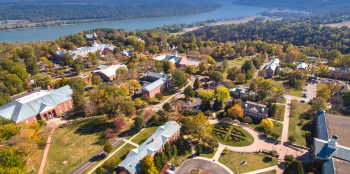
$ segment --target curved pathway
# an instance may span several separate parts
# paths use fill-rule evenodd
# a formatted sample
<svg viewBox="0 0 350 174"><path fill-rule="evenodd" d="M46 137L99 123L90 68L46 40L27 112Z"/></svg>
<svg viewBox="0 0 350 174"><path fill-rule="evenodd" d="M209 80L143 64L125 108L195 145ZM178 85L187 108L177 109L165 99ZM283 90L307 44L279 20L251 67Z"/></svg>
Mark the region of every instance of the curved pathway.
<svg viewBox="0 0 350 174"><path fill-rule="evenodd" d="M233 125L238 126L250 133L253 136L254 140L253 144L249 145L250 146L238 147L234 146L226 145L219 143L219 148L217 152L218 154L219 149L227 148L230 150L238 152L256 152L262 150L260 149L273 150L274 148L274 141L270 140L267 139L254 130L249 127L240 125L231 121L217 120L210 120L210 124L225 123Z"/></svg>
<svg viewBox="0 0 350 174"><path fill-rule="evenodd" d="M191 160L186 160L179 168L175 173L182 174L190 173L192 169L197 169L206 170L214 174L232 174L226 170L226 169L219 165L210 161L211 160L201 159L189 159Z"/></svg>

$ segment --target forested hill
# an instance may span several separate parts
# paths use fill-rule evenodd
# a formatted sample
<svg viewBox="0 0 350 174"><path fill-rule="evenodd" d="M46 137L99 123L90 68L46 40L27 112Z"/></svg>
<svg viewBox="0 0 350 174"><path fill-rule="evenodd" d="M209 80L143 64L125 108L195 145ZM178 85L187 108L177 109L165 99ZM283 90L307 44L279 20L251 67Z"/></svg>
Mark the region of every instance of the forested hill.
<svg viewBox="0 0 350 174"><path fill-rule="evenodd" d="M263 41L272 44L291 44L299 46L312 46L318 49L327 49L325 50L337 49L343 53L350 54L350 29L347 27L337 28L325 27L315 24L304 24L288 26L282 21L278 21L261 23L251 21L247 23L237 25L235 24L231 25L209 26L198 29L191 32L187 32L184 36L190 36L193 34L203 40L210 40L219 42L234 41L239 41L243 40L248 41Z"/></svg>
<svg viewBox="0 0 350 174"><path fill-rule="evenodd" d="M222 6L210 2L200 3L193 3L189 4L178 1L140 1L134 2L132 1L125 2L116 0L114 4L109 4L108 1L102 1L98 4L87 1L85 3L81 3L72 1L71 3L49 3L50 1L43 3L28 3L30 2L22 3L21 2L15 3L7 3L3 1L0 4L0 20L28 20L32 22L44 22L62 20L98 19L105 19L118 20L140 18L174 16L192 14L205 12L214 10Z"/></svg>
<svg viewBox="0 0 350 174"><path fill-rule="evenodd" d="M326 12L330 12L349 11L350 9L350 4L349 0L238 0L232 3L236 4L254 6L272 8L283 8L297 10L303 10L319 14Z"/></svg>

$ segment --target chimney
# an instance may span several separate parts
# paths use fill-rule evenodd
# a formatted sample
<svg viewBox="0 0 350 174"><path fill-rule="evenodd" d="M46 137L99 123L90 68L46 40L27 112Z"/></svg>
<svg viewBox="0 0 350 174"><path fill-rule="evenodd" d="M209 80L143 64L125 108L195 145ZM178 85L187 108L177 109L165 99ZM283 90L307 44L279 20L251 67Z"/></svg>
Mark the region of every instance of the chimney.
<svg viewBox="0 0 350 174"><path fill-rule="evenodd" d="M337 144L338 138L338 136L337 135L333 135L331 139L329 140L328 144L328 148L333 149L337 149L338 143Z"/></svg>
<svg viewBox="0 0 350 174"><path fill-rule="evenodd" d="M150 75L150 71L148 69L147 71L147 77L151 76Z"/></svg>
<svg viewBox="0 0 350 174"><path fill-rule="evenodd" d="M51 91L51 89L49 85L47 87L48 91Z"/></svg>
<svg viewBox="0 0 350 174"><path fill-rule="evenodd" d="M167 75L163 74L163 78L166 78L166 76Z"/></svg>
<svg viewBox="0 0 350 174"><path fill-rule="evenodd" d="M154 136L153 138L152 136L152 142L156 141L155 140Z"/></svg>

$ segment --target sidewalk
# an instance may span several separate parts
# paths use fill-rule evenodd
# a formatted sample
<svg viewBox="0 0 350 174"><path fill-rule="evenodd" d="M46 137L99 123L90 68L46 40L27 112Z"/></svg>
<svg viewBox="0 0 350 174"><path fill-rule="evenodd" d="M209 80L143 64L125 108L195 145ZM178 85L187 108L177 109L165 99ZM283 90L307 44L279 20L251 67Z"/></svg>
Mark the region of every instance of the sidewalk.
<svg viewBox="0 0 350 174"><path fill-rule="evenodd" d="M267 168L257 170L245 173L243 174L258 174L270 171L275 170L276 170L277 166L276 164L276 166L272 166Z"/></svg>
<svg viewBox="0 0 350 174"><path fill-rule="evenodd" d="M192 159L200 159L212 162L224 168L225 170L231 174L234 174L229 168L219 162L217 161L219 160L212 161L214 160L202 157L196 157Z"/></svg>
<svg viewBox="0 0 350 174"><path fill-rule="evenodd" d="M38 173L39 174L43 174L46 162L46 160L48 153L51 142L51 136L53 133L55 129L55 127L50 131L50 135L49 133L47 141L45 148L43 156L40 167Z"/></svg>

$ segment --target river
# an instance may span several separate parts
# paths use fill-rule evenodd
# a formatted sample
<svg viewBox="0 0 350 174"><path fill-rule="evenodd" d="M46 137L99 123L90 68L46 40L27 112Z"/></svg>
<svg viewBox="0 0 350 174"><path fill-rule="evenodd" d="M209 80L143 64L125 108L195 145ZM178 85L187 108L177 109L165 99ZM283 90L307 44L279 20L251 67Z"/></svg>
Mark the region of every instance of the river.
<svg viewBox="0 0 350 174"><path fill-rule="evenodd" d="M165 25L170 25L178 23L184 23L189 24L193 22L200 21L204 21L210 19L222 19L238 17L243 17L256 15L256 14L267 10L267 8L255 7L238 5L232 4L232 1L219 1L215 3L220 3L223 7L213 11L204 13L189 15L177 16L169 17L147 18L126 20L92 23L72 25L59 26L55 27L39 28L23 29L18 30L0 31L0 42L15 42L19 41L23 42L27 41L54 40L60 37L67 35L76 33L81 31L88 30L96 28L115 28L117 29L122 28L126 30L126 31L140 29L148 29L158 27Z"/></svg>

